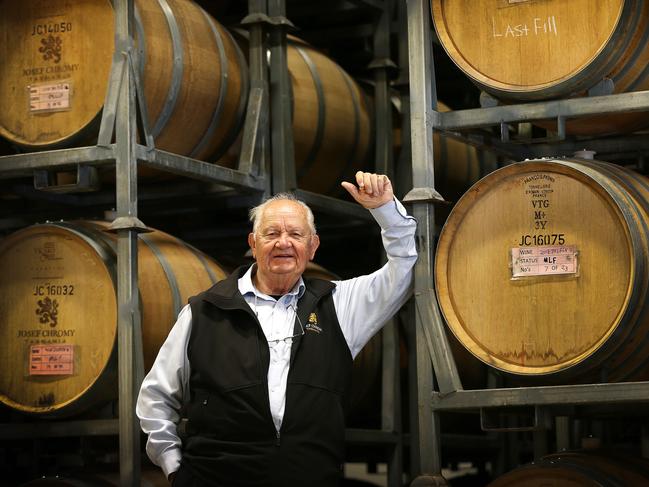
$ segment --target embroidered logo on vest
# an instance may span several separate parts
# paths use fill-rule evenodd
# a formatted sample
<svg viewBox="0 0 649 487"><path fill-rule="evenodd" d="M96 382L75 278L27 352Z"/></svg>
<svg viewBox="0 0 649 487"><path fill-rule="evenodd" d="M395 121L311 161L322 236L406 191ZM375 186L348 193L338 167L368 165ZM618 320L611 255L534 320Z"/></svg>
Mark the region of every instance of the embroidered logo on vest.
<svg viewBox="0 0 649 487"><path fill-rule="evenodd" d="M317 315L313 312L309 315L308 319L305 329L307 331L311 331L319 334L322 332L322 328L318 326L318 322Z"/></svg>

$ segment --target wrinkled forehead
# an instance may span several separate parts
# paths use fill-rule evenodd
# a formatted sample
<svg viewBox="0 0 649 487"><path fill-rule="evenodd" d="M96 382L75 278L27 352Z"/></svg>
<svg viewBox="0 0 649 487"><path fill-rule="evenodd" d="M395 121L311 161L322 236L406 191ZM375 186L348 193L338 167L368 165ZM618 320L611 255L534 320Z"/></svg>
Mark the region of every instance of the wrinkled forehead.
<svg viewBox="0 0 649 487"><path fill-rule="evenodd" d="M260 221L259 228L262 230L266 228L279 226L280 227L296 228L304 230L308 230L309 228L306 210L298 203L288 200L281 200L270 203L264 210L260 217Z"/></svg>

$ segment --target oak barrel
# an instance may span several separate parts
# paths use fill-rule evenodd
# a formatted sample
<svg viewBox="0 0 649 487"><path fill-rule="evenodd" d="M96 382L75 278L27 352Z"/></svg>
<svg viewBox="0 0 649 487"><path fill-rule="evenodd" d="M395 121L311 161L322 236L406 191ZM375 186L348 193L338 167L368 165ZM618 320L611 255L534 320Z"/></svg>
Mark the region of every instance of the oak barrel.
<svg viewBox="0 0 649 487"><path fill-rule="evenodd" d="M117 315L116 288L116 237L104 231L108 224L103 222L79 222L36 225L16 232L3 240L0 246L0 264L4 270L0 279L0 402L19 411L44 415L60 416L77 413L100 401L115 398ZM175 320L177 313L189 297L202 291L225 275L219 266L194 248L167 234L155 231L138 235L138 276L145 371L149 368Z"/></svg>
<svg viewBox="0 0 649 487"><path fill-rule="evenodd" d="M541 2L530 0L430 0L435 28L442 45L455 64L468 75L479 88L504 101L520 101L562 98L586 93L604 80L613 87L612 93L649 90L649 45L646 34L649 22L649 3L639 0L546 0ZM647 124L647 116L641 113L629 113L612 116L590 117L567 123L567 131L577 134L607 133L632 130ZM599 91L605 93L612 90L608 87Z"/></svg>
<svg viewBox="0 0 649 487"><path fill-rule="evenodd" d="M292 125L296 174L298 187L318 193L333 195L341 193L340 182L351 178L359 170L363 170L372 157L374 131L372 102L363 89L344 69L330 58L304 41L293 36L287 36L287 62L291 85L291 97ZM232 147L229 154L219 160L219 164L231 165L238 154L240 143ZM245 53L248 48L245 33L237 31L236 37Z"/></svg>
<svg viewBox="0 0 649 487"><path fill-rule="evenodd" d="M328 194L337 193L341 180L348 180L368 162L373 148L373 123L370 102L359 85L335 62L308 44L296 38L289 38L288 49L288 67L292 85L293 127L296 167L299 186L311 191Z"/></svg>
<svg viewBox="0 0 649 487"><path fill-rule="evenodd" d="M647 178L627 169L607 163L577 159L535 160L509 165L490 174L471 187L454 207L439 236L435 265L435 281L440 307L449 327L463 345L486 364L508 373L530 378L535 377L554 382L600 380L616 381L649 378L649 343L644 339L649 331L647 296L649 264L649 184Z"/></svg>
<svg viewBox="0 0 649 487"><path fill-rule="evenodd" d="M63 147L95 140L107 90L114 49L114 13L110 0L28 0L22 1L0 0L0 38L4 39L0 47L0 136L29 151ZM242 122L247 94L247 68L244 57L228 32L191 0L136 0L136 61L140 62L150 128L158 148L200 159L221 154L235 139Z"/></svg>
<svg viewBox="0 0 649 487"><path fill-rule="evenodd" d="M626 456L609 452L569 451L545 456L531 464L524 465L501 476L486 487L543 487L550 486L585 487L649 486L649 461L643 458Z"/></svg>

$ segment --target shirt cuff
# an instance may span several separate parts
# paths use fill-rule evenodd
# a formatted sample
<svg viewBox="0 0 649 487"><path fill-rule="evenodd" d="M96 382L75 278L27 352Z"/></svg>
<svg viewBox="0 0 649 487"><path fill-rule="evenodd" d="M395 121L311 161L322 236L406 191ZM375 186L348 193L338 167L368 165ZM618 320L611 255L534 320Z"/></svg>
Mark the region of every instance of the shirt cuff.
<svg viewBox="0 0 649 487"><path fill-rule="evenodd" d="M370 212L382 229L386 229L399 224L406 220L414 220L414 218L408 215L406 210L398 199L395 197L392 202L389 202L377 208L369 209Z"/></svg>
<svg viewBox="0 0 649 487"><path fill-rule="evenodd" d="M161 455L159 459L159 465L163 472L167 479L171 473L175 472L180 469L181 455L180 450L176 449L167 452Z"/></svg>

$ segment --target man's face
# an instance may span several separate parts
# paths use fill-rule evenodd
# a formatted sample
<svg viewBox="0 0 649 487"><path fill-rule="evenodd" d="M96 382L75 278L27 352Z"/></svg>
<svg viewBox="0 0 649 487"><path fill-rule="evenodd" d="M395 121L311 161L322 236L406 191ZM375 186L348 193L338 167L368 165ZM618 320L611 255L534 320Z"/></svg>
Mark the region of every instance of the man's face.
<svg viewBox="0 0 649 487"><path fill-rule="evenodd" d="M291 287L303 272L307 264L314 256L319 244L319 239L317 235L313 235L308 225L306 211L301 205L289 200L279 200L269 204L262 213L257 232L249 234L248 241L257 264L257 272L262 279L290 281Z"/></svg>

